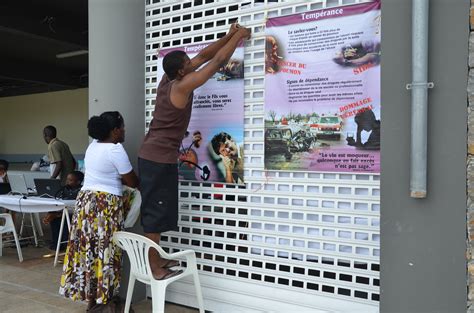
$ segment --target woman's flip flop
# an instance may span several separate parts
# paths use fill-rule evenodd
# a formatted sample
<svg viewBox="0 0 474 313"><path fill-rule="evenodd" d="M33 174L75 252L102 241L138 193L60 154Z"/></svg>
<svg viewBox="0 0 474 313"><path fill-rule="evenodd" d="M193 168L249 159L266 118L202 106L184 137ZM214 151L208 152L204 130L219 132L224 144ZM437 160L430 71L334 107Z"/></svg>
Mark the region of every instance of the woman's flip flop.
<svg viewBox="0 0 474 313"><path fill-rule="evenodd" d="M154 279L157 280L163 280L168 279L172 277L176 276L184 272L182 271L184 270L179 270L173 271L175 270L166 269L166 271L163 275L159 276L155 276L155 274L153 274Z"/></svg>
<svg viewBox="0 0 474 313"><path fill-rule="evenodd" d="M168 269L174 267L181 265L180 264L180 262L176 260L167 260L167 262L161 267L164 268Z"/></svg>

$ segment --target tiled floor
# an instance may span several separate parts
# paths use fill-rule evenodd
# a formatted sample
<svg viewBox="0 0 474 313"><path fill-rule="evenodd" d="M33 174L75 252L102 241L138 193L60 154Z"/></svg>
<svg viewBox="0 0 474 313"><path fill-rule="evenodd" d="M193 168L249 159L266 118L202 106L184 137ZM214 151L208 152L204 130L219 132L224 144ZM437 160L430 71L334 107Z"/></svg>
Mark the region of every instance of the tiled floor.
<svg viewBox="0 0 474 313"><path fill-rule="evenodd" d="M32 312L39 313L59 312L76 313L85 312L85 304L74 302L66 299L58 294L58 285L61 269L60 264L55 268L52 266L53 262L53 257L46 258L42 256L52 252L44 248L38 248L30 246L22 249L24 258L24 263L19 263L16 253L16 249L8 248L3 248L3 257L0 257L0 311L3 313L28 313ZM166 313L195 313L197 310L171 304L167 304L165 309ZM140 313L151 312L151 300L145 300L132 306L136 313Z"/></svg>

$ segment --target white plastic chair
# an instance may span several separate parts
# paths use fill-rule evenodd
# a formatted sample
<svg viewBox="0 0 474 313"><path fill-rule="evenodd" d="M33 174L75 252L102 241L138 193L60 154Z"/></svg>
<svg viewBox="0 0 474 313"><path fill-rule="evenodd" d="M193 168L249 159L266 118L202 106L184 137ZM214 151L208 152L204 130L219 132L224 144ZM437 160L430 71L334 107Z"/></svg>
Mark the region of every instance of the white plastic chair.
<svg viewBox="0 0 474 313"><path fill-rule="evenodd" d="M124 313L129 312L134 285L136 280L151 286L152 296L152 303L153 313L164 313L166 288L171 283L179 279L192 275L194 282L199 309L199 313L204 313L204 306L200 284L198 275L196 259L194 251L190 250L183 251L171 254L166 253L160 246L151 240L143 236L128 232L119 231L114 234L114 242L121 248L127 252L131 265L129 282ZM149 253L150 249L156 249L162 258L174 260L185 258L187 268L182 268L184 273L162 280L155 280L152 274L149 262Z"/></svg>
<svg viewBox="0 0 474 313"><path fill-rule="evenodd" d="M2 256L3 246L2 238L2 234L10 232L13 233L14 239L16 246L18 254L19 261L23 263L23 258L21 250L21 248L18 237L12 217L9 213L3 213L1 214L0 215L0 219L2 219L5 221L5 225L0 226L0 256Z"/></svg>

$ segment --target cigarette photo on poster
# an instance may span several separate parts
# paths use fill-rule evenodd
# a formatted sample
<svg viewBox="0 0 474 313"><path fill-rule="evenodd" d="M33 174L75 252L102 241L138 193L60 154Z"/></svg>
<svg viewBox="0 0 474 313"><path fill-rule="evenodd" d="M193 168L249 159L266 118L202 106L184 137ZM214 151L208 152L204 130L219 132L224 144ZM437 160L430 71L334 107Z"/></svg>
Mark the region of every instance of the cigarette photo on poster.
<svg viewBox="0 0 474 313"><path fill-rule="evenodd" d="M243 176L244 98L244 78L243 47L238 47L226 65L222 66L216 74L203 85L194 91L191 119L186 133L181 145L178 158L179 176L181 180L231 183L240 184L244 183ZM160 50L158 57L158 82L164 73L162 66L163 57L171 51L180 50L186 52L191 59L207 46L207 44L201 44Z"/></svg>
<svg viewBox="0 0 474 313"><path fill-rule="evenodd" d="M265 47L265 168L279 170L293 170L339 172L380 173L380 109L380 62L381 56L380 1L366 3L307 12L269 19L266 24Z"/></svg>

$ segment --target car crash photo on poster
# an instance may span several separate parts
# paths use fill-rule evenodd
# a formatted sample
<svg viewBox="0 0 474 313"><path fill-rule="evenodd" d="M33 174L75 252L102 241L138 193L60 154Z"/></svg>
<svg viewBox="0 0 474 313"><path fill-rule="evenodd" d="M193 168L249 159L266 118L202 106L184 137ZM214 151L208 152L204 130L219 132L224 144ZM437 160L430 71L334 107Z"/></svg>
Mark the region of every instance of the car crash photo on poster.
<svg viewBox="0 0 474 313"><path fill-rule="evenodd" d="M340 172L361 172L380 173L380 109L380 62L381 56L380 1L307 12L267 19L265 35L265 169Z"/></svg>
<svg viewBox="0 0 474 313"><path fill-rule="evenodd" d="M202 86L194 91L192 115L188 128L181 145L178 158L179 176L181 180L231 183L240 184L244 182L243 171L244 85L244 77L243 46L237 48L228 62L220 68L218 72ZM162 58L168 53L175 50L185 51L191 59L209 44L200 44L160 50L158 57L158 80L163 75Z"/></svg>

